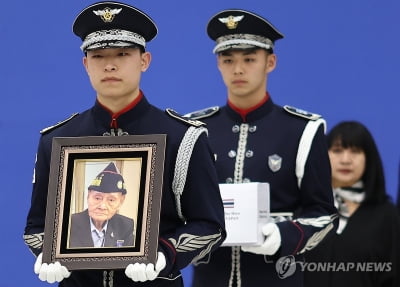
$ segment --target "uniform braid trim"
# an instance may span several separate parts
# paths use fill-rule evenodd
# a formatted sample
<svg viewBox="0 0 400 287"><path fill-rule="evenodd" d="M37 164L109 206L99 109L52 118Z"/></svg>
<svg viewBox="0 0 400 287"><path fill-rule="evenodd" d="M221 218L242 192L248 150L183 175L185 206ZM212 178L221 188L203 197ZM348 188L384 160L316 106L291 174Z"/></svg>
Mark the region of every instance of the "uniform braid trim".
<svg viewBox="0 0 400 287"><path fill-rule="evenodd" d="M27 245L32 249L41 249L43 245L44 232L40 233L34 234L25 234L24 233L23 238L26 244Z"/></svg>
<svg viewBox="0 0 400 287"><path fill-rule="evenodd" d="M204 132L208 135L208 130L204 127L198 127L190 126L186 132L180 144L177 155L174 173L174 178L172 184L172 188L175 195L177 212L182 221L186 221L182 213L181 207L181 203L180 199L183 192L186 180L189 163L194 146L196 142L200 135Z"/></svg>

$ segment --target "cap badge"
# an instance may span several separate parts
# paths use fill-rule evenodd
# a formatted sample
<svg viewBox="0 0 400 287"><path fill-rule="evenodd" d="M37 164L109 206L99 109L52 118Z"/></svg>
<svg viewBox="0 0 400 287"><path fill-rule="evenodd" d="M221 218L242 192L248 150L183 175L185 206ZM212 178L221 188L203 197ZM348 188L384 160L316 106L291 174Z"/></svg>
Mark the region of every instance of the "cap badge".
<svg viewBox="0 0 400 287"><path fill-rule="evenodd" d="M123 189L124 187L124 185L122 181L118 181L117 184L117 188L119 189Z"/></svg>
<svg viewBox="0 0 400 287"><path fill-rule="evenodd" d="M96 186L100 186L102 181L102 179L104 175L105 174L101 174L101 175L96 177L92 182L91 185Z"/></svg>
<svg viewBox="0 0 400 287"><path fill-rule="evenodd" d="M230 29L235 29L240 21L243 19L244 15L238 16L232 16L232 15L225 18L219 18L218 20L222 23L226 24L227 28Z"/></svg>
<svg viewBox="0 0 400 287"><path fill-rule="evenodd" d="M102 20L107 23L108 22L112 22L115 16L121 12L122 8L116 9L111 9L107 7L102 10L93 11L94 14L101 17Z"/></svg>

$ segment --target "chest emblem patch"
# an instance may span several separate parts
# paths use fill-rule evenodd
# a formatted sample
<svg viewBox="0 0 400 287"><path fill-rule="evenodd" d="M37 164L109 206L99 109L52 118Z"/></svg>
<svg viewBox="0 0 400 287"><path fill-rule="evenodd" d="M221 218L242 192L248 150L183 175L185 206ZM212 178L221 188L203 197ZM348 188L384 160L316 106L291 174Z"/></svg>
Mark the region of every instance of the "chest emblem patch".
<svg viewBox="0 0 400 287"><path fill-rule="evenodd" d="M271 171L276 172L280 170L282 163L282 159L279 155L275 154L268 156L268 165L271 170Z"/></svg>

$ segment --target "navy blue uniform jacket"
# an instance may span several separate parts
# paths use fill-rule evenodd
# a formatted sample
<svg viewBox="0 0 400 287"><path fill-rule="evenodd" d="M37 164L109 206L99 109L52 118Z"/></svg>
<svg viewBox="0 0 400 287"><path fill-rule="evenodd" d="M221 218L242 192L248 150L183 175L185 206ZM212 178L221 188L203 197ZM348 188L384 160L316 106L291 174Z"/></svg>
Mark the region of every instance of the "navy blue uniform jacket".
<svg viewBox="0 0 400 287"><path fill-rule="evenodd" d="M300 138L309 119L297 114L291 114L276 104L270 98L264 104L248 114L245 120L228 105L222 107L219 111L208 117L198 118L207 124L211 146L215 154L219 183L266 182L270 183L270 212L275 213L292 213L294 217L276 221L281 234L281 246L276 255L271 257L241 251L239 247L222 247L212 253L208 264L199 264L194 270L194 286L220 287L235 286L249 287L260 286L302 286L302 274L298 271L285 278L284 269L278 270L275 264L279 258L284 257L294 261L303 260L302 254L320 240L323 234L335 228L330 219L336 214L332 195L330 165L324 135L324 129L321 124L312 141L312 145L305 166L300 189L295 172L297 154ZM272 161L278 162L280 157L280 166L270 167Z"/></svg>
<svg viewBox="0 0 400 287"><path fill-rule="evenodd" d="M180 271L194 260L205 255L219 246L225 238L225 227L223 207L218 185L214 159L205 133L201 134L194 147L189 164L184 192L181 198L182 211L187 221L183 222L178 216L172 186L175 163L179 146L185 133L188 128L188 124L172 117L149 103L144 96L139 103L133 107L124 110L117 119L113 119L110 112L96 102L94 106L73 118L62 125L42 135L38 146L31 205L27 218L24 237L32 251L37 255L41 252L41 243L44 231L51 153L52 137L63 137L100 136L110 131L110 126L112 122L124 131L131 135L152 134L167 134L165 162L159 231L159 250L165 254L167 262L166 268L159 274L161 278L143 283L135 283L125 275L124 270L114 270L114 286L182 286ZM70 277L61 281L60 286L103 286L103 270L85 270L83 271L73 271Z"/></svg>

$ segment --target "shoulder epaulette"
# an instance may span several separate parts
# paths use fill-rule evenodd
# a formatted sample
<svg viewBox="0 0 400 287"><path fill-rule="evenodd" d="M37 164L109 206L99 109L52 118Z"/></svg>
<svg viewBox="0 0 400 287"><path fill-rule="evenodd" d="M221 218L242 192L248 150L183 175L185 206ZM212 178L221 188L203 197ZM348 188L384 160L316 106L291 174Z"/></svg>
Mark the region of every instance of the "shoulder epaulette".
<svg viewBox="0 0 400 287"><path fill-rule="evenodd" d="M197 120L203 118L209 117L215 114L219 111L220 108L217 106L212 106L214 107L209 107L199 110L183 115L191 119Z"/></svg>
<svg viewBox="0 0 400 287"><path fill-rule="evenodd" d="M312 120L316 120L322 117L321 115L313 113L297 108L290 106L286 105L282 108L284 108L284 110L290 113L307 119Z"/></svg>
<svg viewBox="0 0 400 287"><path fill-rule="evenodd" d="M168 108L165 110L168 115L174 118L184 122L191 125L198 127L206 125L205 124L205 123L200 121L189 118L178 113L172 109Z"/></svg>
<svg viewBox="0 0 400 287"><path fill-rule="evenodd" d="M57 122L56 124L45 128L40 131L41 134L45 134L61 126L69 121L78 115L80 114L78 113L73 113L71 116L64 120Z"/></svg>

